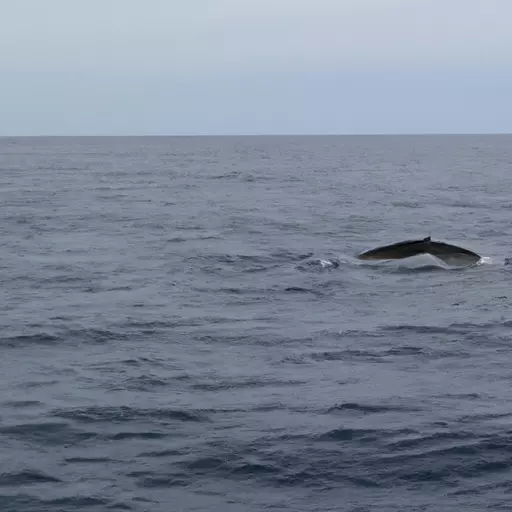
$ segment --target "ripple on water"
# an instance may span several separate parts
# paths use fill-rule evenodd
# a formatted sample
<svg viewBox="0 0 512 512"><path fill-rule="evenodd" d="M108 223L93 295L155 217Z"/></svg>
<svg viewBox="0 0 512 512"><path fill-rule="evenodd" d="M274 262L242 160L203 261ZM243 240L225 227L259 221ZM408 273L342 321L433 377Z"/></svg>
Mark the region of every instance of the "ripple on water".
<svg viewBox="0 0 512 512"><path fill-rule="evenodd" d="M89 432L74 428L66 423L52 422L45 422L24 423L0 426L0 434L29 443L36 445L48 446L63 445L72 445L77 444L97 436L96 432Z"/></svg>
<svg viewBox="0 0 512 512"><path fill-rule="evenodd" d="M187 410L158 408L148 409L124 406L112 406L108 407L94 406L89 407L79 408L57 409L52 411L52 415L75 421L79 423L107 423L111 424L120 423L127 423L142 420L147 420L161 422L177 421L184 422L205 422L209 421L208 416L201 412L197 411L192 412Z"/></svg>
<svg viewBox="0 0 512 512"><path fill-rule="evenodd" d="M69 345L74 345L78 343L97 344L102 344L124 339L129 335L125 333L102 329L62 329L54 328L54 333L50 334L45 332L41 332L32 334L22 334L0 338L0 346L16 348L23 348L29 346L46 346Z"/></svg>
<svg viewBox="0 0 512 512"><path fill-rule="evenodd" d="M374 414L392 412L411 412L420 411L420 408L416 407L393 405L364 404L352 402L345 403L342 403L329 408L326 413L336 413L351 412L367 414Z"/></svg>
<svg viewBox="0 0 512 512"><path fill-rule="evenodd" d="M18 472L5 472L0 474L0 487L4 486L11 487L22 486L34 484L51 483L56 483L61 482L61 480L45 473L33 470L25 470Z"/></svg>

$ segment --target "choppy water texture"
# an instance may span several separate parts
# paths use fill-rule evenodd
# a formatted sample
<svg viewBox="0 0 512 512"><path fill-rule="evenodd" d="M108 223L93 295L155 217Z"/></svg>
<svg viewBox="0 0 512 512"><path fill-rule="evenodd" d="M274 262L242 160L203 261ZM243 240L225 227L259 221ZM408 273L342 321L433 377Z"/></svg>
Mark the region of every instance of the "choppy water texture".
<svg viewBox="0 0 512 512"><path fill-rule="evenodd" d="M48 511L358 511L471 511L508 509L512 500L512 311L510 307L511 268L502 262L512 255L512 136L408 137L77 138L0 138L1 231L0 508L3 512ZM487 264L465 269L444 269L432 259L383 263L359 262L353 255L374 246L427 235L472 249L490 259Z"/></svg>

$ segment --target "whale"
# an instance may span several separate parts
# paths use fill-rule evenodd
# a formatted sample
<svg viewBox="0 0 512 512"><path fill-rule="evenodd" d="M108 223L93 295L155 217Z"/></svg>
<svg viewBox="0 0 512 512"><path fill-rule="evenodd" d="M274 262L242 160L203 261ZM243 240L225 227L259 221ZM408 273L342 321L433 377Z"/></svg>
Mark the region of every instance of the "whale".
<svg viewBox="0 0 512 512"><path fill-rule="evenodd" d="M378 247L358 254L357 258L363 260L396 260L403 259L418 255L427 254L431 255L448 265L455 266L462 266L473 265L482 260L481 256L470 250L454 245L439 241L433 241L429 235L426 239L408 240Z"/></svg>

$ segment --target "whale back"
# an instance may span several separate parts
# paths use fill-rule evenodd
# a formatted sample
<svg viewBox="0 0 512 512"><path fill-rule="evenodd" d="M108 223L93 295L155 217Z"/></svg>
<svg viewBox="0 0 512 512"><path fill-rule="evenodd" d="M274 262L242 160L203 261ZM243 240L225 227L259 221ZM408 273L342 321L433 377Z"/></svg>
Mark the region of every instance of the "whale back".
<svg viewBox="0 0 512 512"><path fill-rule="evenodd" d="M364 252L356 256L360 259L365 260L378 260L401 259L424 253L426 252L427 243L430 243L430 237L424 238L426 239L408 240L378 247Z"/></svg>
<svg viewBox="0 0 512 512"><path fill-rule="evenodd" d="M427 238L415 240L408 240L375 248L360 254L356 257L363 260L393 260L402 259L422 254L429 254L450 265L464 265L477 263L482 257L467 249L454 245L443 242L432 241L430 237Z"/></svg>

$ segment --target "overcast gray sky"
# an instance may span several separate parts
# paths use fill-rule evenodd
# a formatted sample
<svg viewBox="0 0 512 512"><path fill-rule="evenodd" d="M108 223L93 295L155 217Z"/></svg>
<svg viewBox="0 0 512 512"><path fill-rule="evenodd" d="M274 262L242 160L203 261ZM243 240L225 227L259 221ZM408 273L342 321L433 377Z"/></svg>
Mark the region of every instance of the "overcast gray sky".
<svg viewBox="0 0 512 512"><path fill-rule="evenodd" d="M295 133L462 133L512 132L512 0L80 0L0 0L0 135L226 134Z"/></svg>

